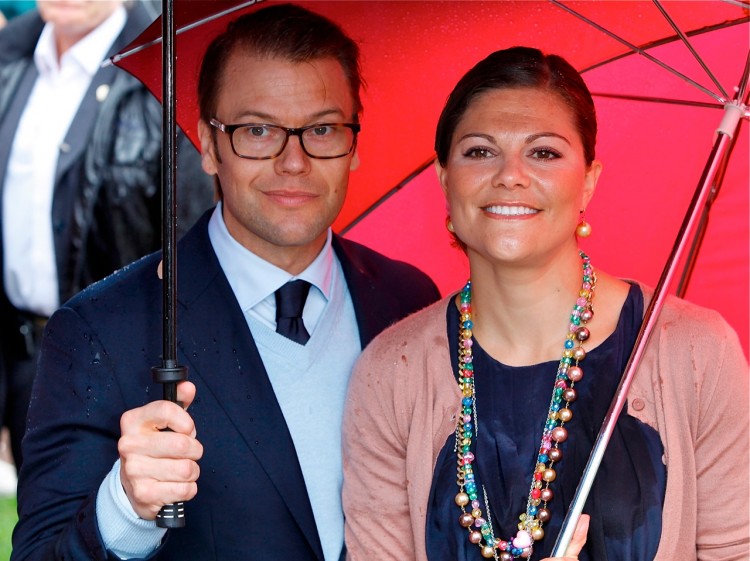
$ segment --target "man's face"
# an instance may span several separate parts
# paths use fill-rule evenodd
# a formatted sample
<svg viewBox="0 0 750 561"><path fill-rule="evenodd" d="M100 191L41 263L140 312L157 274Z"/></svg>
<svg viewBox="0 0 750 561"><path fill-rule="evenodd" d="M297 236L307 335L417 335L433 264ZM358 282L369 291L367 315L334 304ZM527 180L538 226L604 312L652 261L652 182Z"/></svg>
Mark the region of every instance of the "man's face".
<svg viewBox="0 0 750 561"><path fill-rule="evenodd" d="M350 170L357 168L359 160L356 150L344 157L333 159L314 159L302 150L299 137L291 136L284 150L276 159L264 160L241 159L232 152L229 135L202 121L199 125L204 169L208 174L217 174L221 184L223 197L223 218L231 235L246 248L268 261L294 274L302 271L315 257L323 246L328 228L339 213L345 198ZM225 124L257 123L296 128L319 123L348 123L353 121L354 104L346 78L338 61L328 58L298 63L279 58L261 58L236 51L229 58L220 84L215 118Z"/></svg>
<svg viewBox="0 0 750 561"><path fill-rule="evenodd" d="M61 31L67 35L78 36L84 36L94 29L112 14L119 5L123 4L122 0L38 0L37 4L40 15L45 22L55 25L57 31Z"/></svg>

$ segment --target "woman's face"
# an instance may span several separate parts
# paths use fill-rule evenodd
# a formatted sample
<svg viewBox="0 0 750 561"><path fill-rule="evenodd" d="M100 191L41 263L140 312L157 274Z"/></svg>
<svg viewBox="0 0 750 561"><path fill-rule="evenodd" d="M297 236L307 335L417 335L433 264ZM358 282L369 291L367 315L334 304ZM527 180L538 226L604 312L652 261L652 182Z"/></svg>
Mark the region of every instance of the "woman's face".
<svg viewBox="0 0 750 561"><path fill-rule="evenodd" d="M437 166L439 178L446 195L451 219L457 235L466 245L473 265L477 258L495 262L531 263L539 259L548 260L570 247L576 248L574 231L579 219L579 211L586 208L594 191L601 168L599 161L586 166L582 144L571 110L560 97L547 91L533 88L489 90L475 98L457 125L445 167Z"/></svg>

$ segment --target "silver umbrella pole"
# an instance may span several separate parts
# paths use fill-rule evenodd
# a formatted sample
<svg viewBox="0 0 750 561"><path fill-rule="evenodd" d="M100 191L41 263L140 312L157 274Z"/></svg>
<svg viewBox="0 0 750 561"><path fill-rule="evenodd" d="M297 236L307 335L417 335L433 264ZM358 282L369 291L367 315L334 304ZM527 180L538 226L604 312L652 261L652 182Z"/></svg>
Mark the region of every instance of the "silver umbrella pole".
<svg viewBox="0 0 750 561"><path fill-rule="evenodd" d="M569 545L617 421L626 401L627 395L648 341L668 293L668 289L689 245L689 241L694 235L712 191L714 181L730 149L732 139L738 130L741 118L746 116L750 70L750 52L748 54L743 75L734 100L725 104L725 113L717 132L717 136L700 180L678 234L677 238L644 316L643 322L624 373L601 428L551 554L554 557L563 557Z"/></svg>

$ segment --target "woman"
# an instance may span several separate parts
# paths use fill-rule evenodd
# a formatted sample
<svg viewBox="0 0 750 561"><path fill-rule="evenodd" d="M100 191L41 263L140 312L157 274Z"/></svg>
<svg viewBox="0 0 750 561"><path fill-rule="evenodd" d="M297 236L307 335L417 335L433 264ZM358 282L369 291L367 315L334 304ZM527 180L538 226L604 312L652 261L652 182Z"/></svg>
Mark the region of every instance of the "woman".
<svg viewBox="0 0 750 561"><path fill-rule="evenodd" d="M361 356L352 378L344 429L346 543L351 560L469 561L485 559L540 559L548 557L636 338L651 291L647 287L608 276L578 249L577 237L591 233L582 216L593 195L602 166L595 158L596 119L592 99L580 75L562 58L518 46L492 54L467 73L452 92L440 117L436 137L437 171L448 202L448 226L468 255L472 279L460 293L411 316L377 338ZM574 540L564 559L603 561L748 560L747 365L734 332L716 313L671 297L664 306L585 507L591 522L584 539Z"/></svg>

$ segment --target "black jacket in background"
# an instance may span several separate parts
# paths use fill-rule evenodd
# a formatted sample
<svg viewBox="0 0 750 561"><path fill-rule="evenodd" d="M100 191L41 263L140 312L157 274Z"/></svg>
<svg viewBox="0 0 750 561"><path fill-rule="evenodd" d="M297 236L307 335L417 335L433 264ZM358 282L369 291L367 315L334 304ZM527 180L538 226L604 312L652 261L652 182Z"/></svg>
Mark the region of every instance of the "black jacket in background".
<svg viewBox="0 0 750 561"><path fill-rule="evenodd" d="M61 303L95 281L142 256L159 249L161 245L161 198L161 105L138 80L122 69L110 65L97 72L70 127L59 157L53 200L52 216ZM37 75L33 59L33 53L44 24L36 10L14 18L0 32L0 179L0 196L5 180L12 143L19 120ZM213 180L201 171L199 154L181 132L178 138L178 228L180 233L186 231L213 201ZM126 24L107 56L112 56L125 47L147 27L152 19L144 5L137 4L129 10ZM96 95L108 87L108 95L101 102ZM0 245L0 274L2 270L2 245Z"/></svg>

